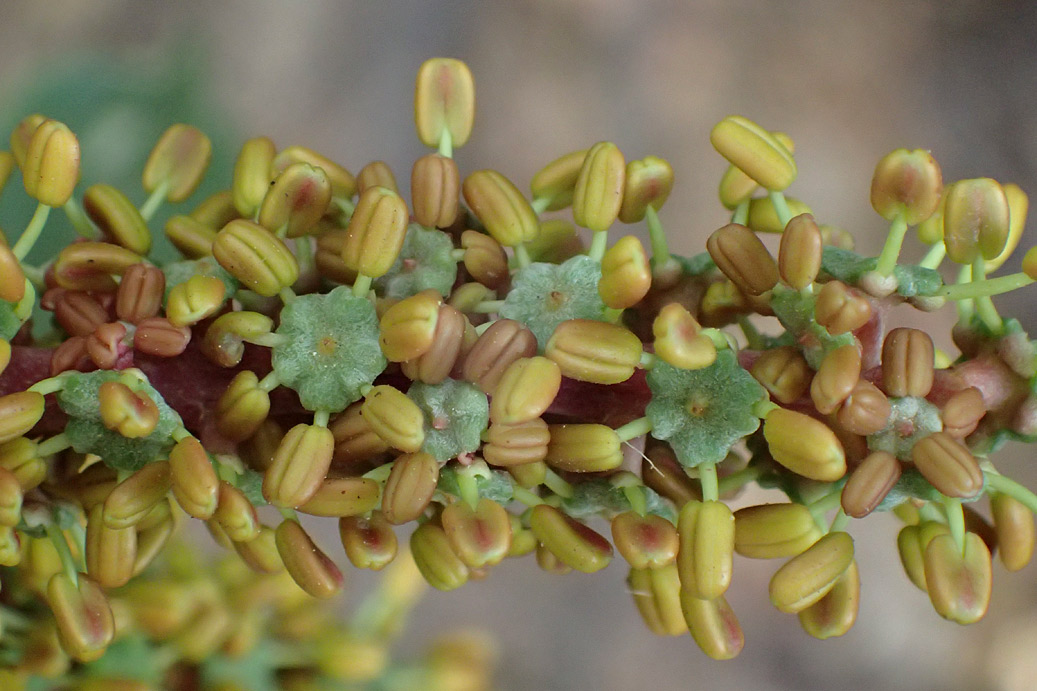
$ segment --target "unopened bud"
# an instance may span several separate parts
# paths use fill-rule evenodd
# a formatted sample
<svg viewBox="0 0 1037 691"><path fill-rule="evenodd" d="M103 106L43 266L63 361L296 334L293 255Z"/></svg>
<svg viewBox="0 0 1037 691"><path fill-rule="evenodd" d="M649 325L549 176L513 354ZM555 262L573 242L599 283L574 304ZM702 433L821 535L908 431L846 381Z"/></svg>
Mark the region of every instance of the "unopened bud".
<svg viewBox="0 0 1037 691"><path fill-rule="evenodd" d="M552 403L560 388L562 375L558 365L553 360L540 356L529 358L522 358L511 364L504 373L496 389L490 405L490 418L493 423L511 425L529 422L540 417Z"/></svg>
<svg viewBox="0 0 1037 691"><path fill-rule="evenodd" d="M460 179L457 166L453 159L432 153L419 158L413 165L411 177L412 204L415 220L423 226L444 228L453 224L457 217L459 205Z"/></svg>
<svg viewBox="0 0 1037 691"><path fill-rule="evenodd" d="M301 162L323 169L331 183L333 196L342 199L351 199L356 193L356 181L353 175L345 168L313 150L299 146L291 146L278 153L273 162L273 170L280 173L291 164Z"/></svg>
<svg viewBox="0 0 1037 691"><path fill-rule="evenodd" d="M547 424L540 418L514 424L490 424L482 451L485 461L491 465L510 468L516 466L543 461L546 457L550 434Z"/></svg>
<svg viewBox="0 0 1037 691"><path fill-rule="evenodd" d="M751 367L750 372L759 383L764 386L772 397L783 404L788 405L796 401L808 390L813 375L805 359L798 349L790 346L785 346L764 351Z"/></svg>
<svg viewBox="0 0 1037 691"><path fill-rule="evenodd" d="M272 232L279 235L283 232L287 237L294 238L307 234L317 223L325 213L330 205L332 193L330 182L322 169L305 163L297 163L289 166L281 172L269 187L261 205L257 219L258 223Z"/></svg>
<svg viewBox="0 0 1037 691"><path fill-rule="evenodd" d="M735 512L735 551L744 557L765 559L797 556L814 543L822 536L808 509L804 505L793 503L778 503L745 507Z"/></svg>
<svg viewBox="0 0 1037 691"><path fill-rule="evenodd" d="M852 538L844 531L835 531L824 536L808 549L790 560L775 573L770 582L769 589L772 604L782 612L797 613L816 603L833 588L838 580L854 561L854 544Z"/></svg>
<svg viewBox="0 0 1037 691"><path fill-rule="evenodd" d="M647 255L641 242L635 236L629 235L621 238L605 252L601 262L602 276L598 284L598 292L606 306L615 309L624 309L634 306L644 298L651 286L652 274Z"/></svg>
<svg viewBox="0 0 1037 691"><path fill-rule="evenodd" d="M443 528L429 521L419 526L412 534L410 540L410 549L418 569L427 582L433 587L442 591L454 590L469 580L470 571L453 550Z"/></svg>
<svg viewBox="0 0 1037 691"><path fill-rule="evenodd" d="M250 221L239 219L227 224L217 235L212 245L213 255L221 266L247 287L265 297L277 295L282 289L291 286L298 278L299 268L295 257L283 242L263 227Z"/></svg>
<svg viewBox="0 0 1037 691"><path fill-rule="evenodd" d="M424 441L424 415L415 402L397 389L388 385L380 385L373 388L365 397L361 410L365 420L375 433L394 448L407 453L418 452Z"/></svg>
<svg viewBox="0 0 1037 691"><path fill-rule="evenodd" d="M257 137L246 141L242 146L235 163L231 190L234 207L242 217L250 218L255 215L268 191L272 180L271 169L276 152L276 148L272 140L266 137Z"/></svg>
<svg viewBox="0 0 1037 691"><path fill-rule="evenodd" d="M549 163L537 172L533 177L530 184L533 199L548 200L545 211L553 211L563 209L572 204L574 190L588 150L584 149L566 154Z"/></svg>
<svg viewBox="0 0 1037 691"><path fill-rule="evenodd" d="M549 359L557 363L563 375L570 378L600 384L615 384L625 381L631 377L639 362L642 351L641 341L631 331L617 324L583 319L570 319L559 324L546 345L545 354Z"/></svg>
<svg viewBox="0 0 1037 691"><path fill-rule="evenodd" d="M219 480L207 453L201 443L194 436L184 438L175 445L169 455L172 491L179 505L190 516L203 520L212 518L218 504Z"/></svg>
<svg viewBox="0 0 1037 691"><path fill-rule="evenodd" d="M164 231L171 244L187 258L194 259L210 256L213 251L213 244L217 235L217 230L202 223L189 216L177 215L169 218L164 227Z"/></svg>
<svg viewBox="0 0 1037 691"><path fill-rule="evenodd" d="M654 352L664 361L672 366L684 369L700 369L712 365L717 355L716 346L708 335L701 333L701 327L689 311L678 302L666 304L659 312L652 325L654 339Z"/></svg>
<svg viewBox="0 0 1037 691"><path fill-rule="evenodd" d="M845 451L832 430L823 423L805 414L777 407L767 414L764 424L764 435L771 453L776 461L793 472L813 480L830 482L840 479L846 472Z"/></svg>
<svg viewBox="0 0 1037 691"><path fill-rule="evenodd" d="M161 308L165 289L165 276L161 269L152 265L141 263L129 267L124 274L118 290L115 308L116 314L120 320L136 324L146 319L156 316Z"/></svg>
<svg viewBox="0 0 1037 691"><path fill-rule="evenodd" d="M689 595L705 600L712 600L723 595L730 584L733 570L733 557L735 541L735 519L730 509L720 501L687 502L681 509L677 529L680 539L680 547L677 558L682 590Z"/></svg>
<svg viewBox="0 0 1037 691"><path fill-rule="evenodd" d="M1010 210L1004 189L994 180L987 177L956 182L949 187L944 205L944 241L949 259L960 264L970 264L978 255L987 260L995 259L1004 249L1008 239L1010 224Z"/></svg>
<svg viewBox="0 0 1037 691"><path fill-rule="evenodd" d="M492 396L506 368L520 358L534 356L537 351L536 338L530 330L516 320L500 319L491 324L479 338L465 359L462 371L463 378L477 385L486 393Z"/></svg>
<svg viewBox="0 0 1037 691"><path fill-rule="evenodd" d="M110 605L101 587L84 575L79 575L77 585L63 571L52 576L47 586L47 600L53 612L62 648L72 657L82 662L87 662L100 658L115 635L115 624Z"/></svg>
<svg viewBox="0 0 1037 691"><path fill-rule="evenodd" d="M634 511L626 511L615 516L611 522L611 532L616 549L634 569L654 569L661 568L673 563L677 556L679 545L678 533L671 522L655 514L641 515Z"/></svg>
<svg viewBox="0 0 1037 691"><path fill-rule="evenodd" d="M104 522L109 528L116 529L134 526L142 520L159 502L164 500L171 487L170 469L168 461L157 461L148 464L128 477L116 486L104 501Z"/></svg>
<svg viewBox="0 0 1037 691"><path fill-rule="evenodd" d="M157 406L147 393L134 391L121 382L113 381L106 381L99 387L98 398L101 419L105 427L129 439L146 437L155 429L159 418L159 411Z"/></svg>
<svg viewBox="0 0 1037 691"><path fill-rule="evenodd" d="M0 445L9 442L19 437L30 431L42 417L45 404L44 397L37 392L23 391L0 397Z"/></svg>
<svg viewBox="0 0 1037 691"><path fill-rule="evenodd" d="M643 219L649 206L658 211L668 198L673 186L673 169L666 160L652 155L643 159L629 162L626 167L626 178L622 203L619 213L619 220L625 223L634 223Z"/></svg>
<svg viewBox="0 0 1037 691"><path fill-rule="evenodd" d="M457 501L443 509L441 516L442 527L457 557L470 568L477 569L498 564L508 553L511 545L512 533L509 515L505 509L497 503L487 498L481 498L474 509L463 501Z"/></svg>
<svg viewBox="0 0 1037 691"><path fill-rule="evenodd" d="M299 424L288 431L275 452L273 463L264 473L263 496L275 506L293 508L302 505L316 493L327 474L334 451L334 438L330 430L325 427L313 425Z"/></svg>
<svg viewBox="0 0 1037 691"><path fill-rule="evenodd" d="M347 236L342 249L342 259L349 269L372 278L380 277L390 269L398 256L404 241L408 219L406 204L399 194L385 187L376 186L366 189L360 196L347 228Z"/></svg>
<svg viewBox="0 0 1037 691"><path fill-rule="evenodd" d="M736 224L730 224L714 232L707 241L707 250L722 272L743 291L750 295L761 295L775 286L779 279L777 266L764 245L754 233L744 226Z"/></svg>
<svg viewBox="0 0 1037 691"><path fill-rule="evenodd" d="M792 218L788 223L782 235L779 252L778 263L779 272L783 281L792 288L799 290L813 283L821 267L823 243L821 233L812 215L804 214Z"/></svg>
<svg viewBox="0 0 1037 691"><path fill-rule="evenodd" d="M940 535L932 539L924 549L924 567L925 579L931 603L940 616L963 625L976 622L986 614L991 593L992 581L991 554L983 541L976 533L965 533L964 553L950 534Z"/></svg>
<svg viewBox="0 0 1037 691"><path fill-rule="evenodd" d="M744 117L738 116L728 116L714 127L709 138L715 149L726 159L768 190L783 190L793 182L797 174L795 162L789 150L770 132Z"/></svg>

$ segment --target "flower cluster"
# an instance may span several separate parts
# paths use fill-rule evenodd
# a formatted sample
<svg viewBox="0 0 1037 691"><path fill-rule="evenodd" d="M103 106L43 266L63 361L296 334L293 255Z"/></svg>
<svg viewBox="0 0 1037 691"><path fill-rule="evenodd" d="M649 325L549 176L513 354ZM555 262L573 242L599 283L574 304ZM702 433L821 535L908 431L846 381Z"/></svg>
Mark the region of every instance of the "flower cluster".
<svg viewBox="0 0 1037 691"><path fill-rule="evenodd" d="M860 583L848 521L891 509L906 523L897 540L906 573L945 619L973 623L988 609L994 547L1009 570L1023 568L1034 551L1037 496L996 470L990 458L1005 440L1037 441L1037 351L1017 321L1000 317L990 296L1027 285L1037 277L1037 251L1027 252L1021 273L991 278L1020 242L1028 202L1022 190L983 177L944 185L938 163L926 151L898 149L878 162L870 202L891 227L879 257L857 255L847 231L817 222L806 204L784 194L797 175L792 139L734 115L711 132L713 147L730 163L719 189L732 221L709 236L705 253L686 258L670 252L661 217L674 172L659 156L628 161L614 143L602 142L551 161L531 179L529 196L496 170L460 173L451 153L468 140L474 116L473 76L459 60L432 59L418 71L414 109L419 140L434 151L414 161L409 205L386 163L373 161L355 174L315 151L255 137L241 147L228 188L166 223L164 233L185 259L161 266L152 261L150 220L160 205L185 200L203 178L212 152L208 138L190 125L173 125L156 144L142 171L147 200L139 209L111 185L93 184L78 199L79 147L66 125L36 114L21 121L0 161L1 181L16 167L39 209L14 245L0 244L0 562L14 568L50 606L62 646L75 660L92 661L123 639L112 602L138 590L182 514L204 521L216 540L261 574L285 572L311 597L329 597L343 585L339 565L309 537L297 514L337 518L346 559L357 568L381 570L398 558L397 526L414 523L407 548L422 576L435 588L453 590L509 557L531 554L546 570L595 572L619 553L630 565L629 587L649 629L664 635L690 634L708 656L722 660L739 654L744 637L726 596L736 555L785 560L770 582L771 602L818 638L843 635L857 617ZM885 327L887 313L899 309L937 310L951 302L957 310L956 357L938 351L922 329ZM82 235L41 268L24 261L54 206L62 209ZM732 510L723 499L749 483L784 491L789 501ZM918 264L900 263L901 248L912 225L930 249ZM29 320L36 308L53 313L52 332L34 338ZM650 252L634 234L615 238L616 223L646 225ZM952 281L939 270L946 261L959 267ZM608 520L612 542L591 526Z"/></svg>

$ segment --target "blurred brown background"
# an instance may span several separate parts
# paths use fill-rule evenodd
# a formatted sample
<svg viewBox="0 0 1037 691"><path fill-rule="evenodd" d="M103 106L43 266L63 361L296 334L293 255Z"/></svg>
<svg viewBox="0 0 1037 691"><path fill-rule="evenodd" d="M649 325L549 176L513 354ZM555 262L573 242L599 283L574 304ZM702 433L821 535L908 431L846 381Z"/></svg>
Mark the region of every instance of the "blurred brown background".
<svg viewBox="0 0 1037 691"><path fill-rule="evenodd" d="M424 152L414 134L411 102L415 70L425 58L438 55L462 57L476 76L478 112L472 140L456 154L463 172L493 166L523 187L541 165L561 154L606 139L617 142L629 159L655 154L670 159L678 176L675 190L661 215L680 252L700 252L707 234L725 221L714 191L726 164L709 148L708 131L723 116L736 112L794 137L800 176L790 192L810 203L820 221L840 224L857 234L859 247L875 251L884 235L884 224L868 205L868 184L877 158L899 146L931 148L948 180L989 175L1037 195L1037 4L1027 2L875 0L871 2L711 0L515 0L511 2L416 2L88 0L9 2L0 7L0 126L8 130L23 115L37 110L68 121L84 142L84 182L117 181L140 198L138 168L159 131L181 119L210 131L216 145L212 185L225 185L237 148L245 137L266 133L280 145L308 144L355 170L374 158L388 161L406 189L411 161ZM1031 689L1037 674L1030 652L1037 643L1036 566L1014 575L995 568L995 594L988 619L967 629L942 621L901 572L895 549L896 524L886 515L852 525L862 571L863 603L857 626L843 639L817 643L767 603L766 582L777 564L738 560L732 601L746 633L746 649L735 662L712 663L687 638L659 639L646 632L626 592L621 559L598 576L549 576L528 559L498 567L487 580L448 594L432 593L420 607L403 649L416 651L435 630L471 625L493 629L503 651L501 689ZM1001 308L1037 328L1033 290L997 300ZM1028 448L1005 453L1004 469L1036 486ZM9 191L0 221L13 230L29 218Z"/></svg>

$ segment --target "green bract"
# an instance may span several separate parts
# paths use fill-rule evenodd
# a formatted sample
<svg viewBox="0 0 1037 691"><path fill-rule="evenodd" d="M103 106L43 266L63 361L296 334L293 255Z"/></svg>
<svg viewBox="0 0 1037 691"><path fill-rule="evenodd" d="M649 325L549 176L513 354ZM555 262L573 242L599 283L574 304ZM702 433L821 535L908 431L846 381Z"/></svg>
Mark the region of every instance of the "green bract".
<svg viewBox="0 0 1037 691"><path fill-rule="evenodd" d="M738 365L736 356L731 350L723 349L712 366L697 370L686 370L672 367L659 359L648 372L646 379L654 397L645 410L652 424L652 436L669 442L683 466L694 467L702 463L717 463L723 460L734 443L758 429L759 419L752 413L754 404L767 398L765 390L748 372Z"/></svg>
<svg viewBox="0 0 1037 691"><path fill-rule="evenodd" d="M856 285L864 274L875 269L878 257L864 257L852 251L829 246L823 249L822 270L835 278L850 285ZM935 295L944 284L941 275L935 270L913 265L897 265L893 270L893 275L897 281L897 294L906 297Z"/></svg>
<svg viewBox="0 0 1037 691"><path fill-rule="evenodd" d="M205 257L201 259L180 261L167 264L161 267L165 277L165 300L173 287L188 280L196 275L214 277L218 279L224 284L227 298L231 296L239 289L239 282L212 257Z"/></svg>
<svg viewBox="0 0 1037 691"><path fill-rule="evenodd" d="M802 349L803 354L812 368L817 369L828 352L843 345L853 345L856 341L851 332L832 336L826 328L818 324L815 319L815 311L816 295L790 290L774 290L770 303L776 317L788 331L779 338L768 341L769 345L799 345Z"/></svg>
<svg viewBox="0 0 1037 691"><path fill-rule="evenodd" d="M472 383L447 378L441 383L433 385L418 382L411 385L407 394L423 412L425 439L421 450L429 454L442 463L461 454L475 451L480 445L482 431L486 429L489 418L489 408L486 395Z"/></svg>
<svg viewBox="0 0 1037 691"><path fill-rule="evenodd" d="M354 296L348 287L341 286L326 294L311 294L300 296L282 309L277 334L287 337L286 341L273 348L272 365L281 382L297 392L303 406L310 410L340 411L361 397L361 389L372 382L385 368L386 362L378 342L379 335L378 320L374 307L367 299Z"/></svg>
<svg viewBox="0 0 1037 691"><path fill-rule="evenodd" d="M147 464L167 457L174 444L172 433L183 425L179 414L168 406L159 392L146 381L136 380L131 381L120 371L100 370L89 373L74 372L63 375L63 389L57 393L57 403L70 418L64 430L76 452L97 454L107 466L117 470L135 471ZM98 402L100 385L108 381L121 381L137 391L145 393L153 400L159 411L159 418L154 430L145 438L129 439L105 427L102 421Z"/></svg>
<svg viewBox="0 0 1037 691"><path fill-rule="evenodd" d="M631 503L623 489L602 478L596 478L574 485L573 495L562 500L562 507L567 515L580 519L596 515L609 520L616 515L632 509ZM675 520L676 516L671 506L652 489L642 486L640 489L645 495L647 513L654 514L669 520Z"/></svg>
<svg viewBox="0 0 1037 691"><path fill-rule="evenodd" d="M922 398L916 397L890 397L891 413L886 427L878 432L867 437L868 447L871 451L885 451L904 461L911 462L911 451L915 443L935 432L941 431L943 427L940 409ZM908 430L909 434L904 434L904 430Z"/></svg>
<svg viewBox="0 0 1037 691"><path fill-rule="evenodd" d="M374 285L387 298L405 298L427 289L434 289L445 297L449 295L457 276L457 262L452 256L454 245L450 236L438 230L427 229L418 224L410 224L399 255L388 272L374 281Z"/></svg>
<svg viewBox="0 0 1037 691"><path fill-rule="evenodd" d="M513 494L513 488L510 476L507 472L489 469L489 474L480 473L475 475L479 496L503 505L511 501ZM458 473L465 471L456 464L447 464L440 471L437 489L442 492L460 498L462 495L457 477Z"/></svg>
<svg viewBox="0 0 1037 691"><path fill-rule="evenodd" d="M601 278L600 264L585 255L577 255L560 264L535 263L520 270L514 277L512 288L508 294L500 311L500 316L524 323L533 333L542 351L558 324L571 319L601 320L606 308L599 295L597 286Z"/></svg>

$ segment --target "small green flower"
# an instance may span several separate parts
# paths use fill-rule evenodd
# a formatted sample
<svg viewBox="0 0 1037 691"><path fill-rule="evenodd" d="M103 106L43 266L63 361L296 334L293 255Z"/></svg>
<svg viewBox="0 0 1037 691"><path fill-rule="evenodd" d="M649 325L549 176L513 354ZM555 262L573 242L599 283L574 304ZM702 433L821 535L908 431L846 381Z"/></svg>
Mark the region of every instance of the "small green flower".
<svg viewBox="0 0 1037 691"><path fill-rule="evenodd" d="M606 309L598 292L598 283L602 277L599 263L585 255L577 255L560 264L535 263L519 271L500 311L500 316L522 322L533 332L542 350L558 325L564 321L572 319L601 320Z"/></svg>
<svg viewBox="0 0 1037 691"><path fill-rule="evenodd" d="M475 475L479 496L503 505L511 501L513 494L513 487L510 476L507 472L493 469L489 469L487 474L480 473ZM442 492L460 498L462 494L457 476L460 469L457 464L451 463L443 467L440 471L437 489Z"/></svg>
<svg viewBox="0 0 1037 691"><path fill-rule="evenodd" d="M822 269L831 276L849 285L857 285L864 274L876 269L878 257L864 257L852 251L829 246L823 249ZM935 295L943 285L942 278L938 271L915 265L897 265L893 270L893 275L897 281L897 293L904 297Z"/></svg>
<svg viewBox="0 0 1037 691"><path fill-rule="evenodd" d="M296 391L303 406L310 410L340 411L361 397L361 388L372 383L387 365L379 344L378 319L373 305L365 298L354 296L348 287L341 286L326 294L312 294L300 296L282 309L277 334L287 337L285 342L274 347L272 355L273 368L282 383Z"/></svg>
<svg viewBox="0 0 1037 691"><path fill-rule="evenodd" d="M425 437L421 450L433 456L437 461L444 462L461 454L474 452L479 446L481 434L486 428L489 420L489 408L486 394L469 382L447 379L440 383L433 385L418 382L411 385L407 394L423 412Z"/></svg>
<svg viewBox="0 0 1037 691"><path fill-rule="evenodd" d="M63 389L56 396L60 407L69 417L65 432L77 452L97 454L110 467L117 470L136 471L151 462L166 458L174 443L172 433L183 425L179 415L167 405L160 393L145 380L134 382L131 388L147 394L155 403L159 411L159 418L154 430L145 438L129 439L105 427L102 421L99 405L99 388L107 381L125 381L124 373L108 370L99 370L88 373L72 373L64 375Z"/></svg>
<svg viewBox="0 0 1037 691"><path fill-rule="evenodd" d="M678 369L658 360L646 375L653 397L645 411L652 424L652 437L669 441L682 465L692 468L702 463L720 463L735 443L755 431L760 421L753 412L754 404L766 399L766 391L748 372L738 365L736 355L726 349L719 352L716 361L709 367L697 370Z"/></svg>
<svg viewBox="0 0 1037 691"><path fill-rule="evenodd" d="M229 298L239 289L239 282L212 257L205 257L199 259L174 262L165 265L161 268L165 276L165 290L164 301L168 296L170 291L177 285L184 282L197 275L219 278L226 288L226 294Z"/></svg>
<svg viewBox="0 0 1037 691"><path fill-rule="evenodd" d="M457 276L457 262L452 256L454 245L450 237L442 231L427 229L418 224L411 224L408 228L401 250L389 271L374 281L374 286L387 298L405 298L427 289L434 289L445 297L449 295Z"/></svg>
<svg viewBox="0 0 1037 691"><path fill-rule="evenodd" d="M622 488L603 478L594 478L574 485L572 497L563 499L562 508L567 515L577 519L582 519L594 516L610 519L616 515L632 509L631 503ZM647 513L656 515L674 521L676 517L672 508L653 490L647 487L640 487L645 494Z"/></svg>

